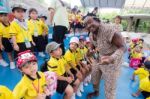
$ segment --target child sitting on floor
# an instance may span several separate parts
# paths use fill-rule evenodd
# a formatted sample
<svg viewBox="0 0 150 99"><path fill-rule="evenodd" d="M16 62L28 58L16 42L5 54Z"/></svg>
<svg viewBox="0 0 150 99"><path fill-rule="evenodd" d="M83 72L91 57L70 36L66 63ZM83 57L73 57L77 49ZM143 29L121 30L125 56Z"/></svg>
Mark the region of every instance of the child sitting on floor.
<svg viewBox="0 0 150 99"><path fill-rule="evenodd" d="M65 99L75 99L75 95L76 91L78 93L77 89L78 89L80 82L78 78L71 73L68 67L69 67L65 59L62 55L62 49L60 48L60 44L59 44L55 42L53 42L49 43L46 47L46 51L51 57L47 63L47 67L49 71L54 72L56 73L58 80L57 87L56 91L61 94L65 93L64 98Z"/></svg>
<svg viewBox="0 0 150 99"><path fill-rule="evenodd" d="M137 97L140 95L141 92L144 97L144 99L149 99L150 97L150 61L146 61L145 64L144 62L145 68L149 74L146 73L145 78L144 78L143 79L144 76L143 74L143 77L142 76L141 74L141 78L142 78L140 82L138 91L137 92L132 94L132 96Z"/></svg>
<svg viewBox="0 0 150 99"><path fill-rule="evenodd" d="M22 72L23 76L21 80L19 82L15 87L13 91L13 94L15 98L13 99L45 99L48 94L46 90L45 91L46 81L45 76L42 72L38 72L38 67L37 60L36 56L32 53L31 54L30 50L29 50L22 52L18 54L17 66L20 71Z"/></svg>

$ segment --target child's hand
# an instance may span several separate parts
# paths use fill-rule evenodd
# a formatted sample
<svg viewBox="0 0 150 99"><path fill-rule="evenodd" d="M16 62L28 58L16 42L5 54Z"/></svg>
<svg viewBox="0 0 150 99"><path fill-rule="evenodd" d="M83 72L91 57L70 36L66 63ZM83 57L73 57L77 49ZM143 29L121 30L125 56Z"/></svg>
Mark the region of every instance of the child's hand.
<svg viewBox="0 0 150 99"><path fill-rule="evenodd" d="M32 41L33 46L36 46L35 42Z"/></svg>
<svg viewBox="0 0 150 99"><path fill-rule="evenodd" d="M38 94L38 96L34 99L45 99L46 98L46 94Z"/></svg>
<svg viewBox="0 0 150 99"><path fill-rule="evenodd" d="M133 93L132 96L134 97L138 97L139 95L135 93Z"/></svg>
<svg viewBox="0 0 150 99"><path fill-rule="evenodd" d="M4 47L1 43L0 45L0 49L3 50L4 50Z"/></svg>
<svg viewBox="0 0 150 99"><path fill-rule="evenodd" d="M69 83L70 83L74 80L70 77L66 77L66 81Z"/></svg>
<svg viewBox="0 0 150 99"><path fill-rule="evenodd" d="M16 44L15 43L13 47L15 51L19 51L19 46Z"/></svg>

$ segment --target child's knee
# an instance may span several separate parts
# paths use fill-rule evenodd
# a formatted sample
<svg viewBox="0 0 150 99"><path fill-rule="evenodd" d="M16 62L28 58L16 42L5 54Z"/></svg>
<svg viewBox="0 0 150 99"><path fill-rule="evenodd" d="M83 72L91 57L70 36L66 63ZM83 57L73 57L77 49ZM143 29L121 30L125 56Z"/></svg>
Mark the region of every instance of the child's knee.
<svg viewBox="0 0 150 99"><path fill-rule="evenodd" d="M65 94L68 96L72 96L74 92L74 91L71 85L68 85L65 91Z"/></svg>
<svg viewBox="0 0 150 99"><path fill-rule="evenodd" d="M78 86L80 84L80 80L78 79L77 78L74 84L76 86Z"/></svg>

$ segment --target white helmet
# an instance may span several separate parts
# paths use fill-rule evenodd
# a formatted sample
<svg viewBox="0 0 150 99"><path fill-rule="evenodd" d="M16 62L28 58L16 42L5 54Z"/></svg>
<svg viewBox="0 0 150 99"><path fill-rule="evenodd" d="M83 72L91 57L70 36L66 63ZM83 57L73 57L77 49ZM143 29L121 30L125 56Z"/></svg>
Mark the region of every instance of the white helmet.
<svg viewBox="0 0 150 99"><path fill-rule="evenodd" d="M77 37L73 37L70 39L70 43L75 43L79 44L79 38Z"/></svg>

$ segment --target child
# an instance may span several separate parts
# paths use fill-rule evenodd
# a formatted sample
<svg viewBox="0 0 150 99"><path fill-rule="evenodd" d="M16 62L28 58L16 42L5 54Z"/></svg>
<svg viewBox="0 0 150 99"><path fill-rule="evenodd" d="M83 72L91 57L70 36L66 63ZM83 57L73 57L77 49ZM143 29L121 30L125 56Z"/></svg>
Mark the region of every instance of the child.
<svg viewBox="0 0 150 99"><path fill-rule="evenodd" d="M144 97L144 99L149 99L150 97L150 61L147 61L144 63L145 67L149 73L149 75L141 80L140 82L139 89L137 92L132 94L132 96L137 97L140 95L141 92Z"/></svg>
<svg viewBox="0 0 150 99"><path fill-rule="evenodd" d="M43 21L39 20L38 17L38 11L36 9L32 8L29 10L29 16L28 25L30 33L32 34L33 40L35 43L37 49L39 53L39 56L44 57L45 57L44 50L45 52L45 47L43 47L45 44L43 36L46 36L47 35L47 31L48 31L45 24L44 25Z"/></svg>
<svg viewBox="0 0 150 99"><path fill-rule="evenodd" d="M48 31L49 29L47 24L46 23L47 17L42 15L40 17L41 22L42 20L43 22L45 26L45 27L43 27L43 32L46 32L46 35L44 36L45 46L45 48L48 43ZM46 31L44 31L44 28L47 28L46 29Z"/></svg>
<svg viewBox="0 0 150 99"><path fill-rule="evenodd" d="M30 50L28 50L23 52L22 52L18 54L17 66L20 71L23 75L22 79L20 81L15 87L13 91L13 94L15 98L16 99L45 99L47 94L48 94L46 90L45 89L46 83L45 76L42 72L38 72L38 66L36 57L33 53L32 54Z"/></svg>
<svg viewBox="0 0 150 99"><path fill-rule="evenodd" d="M46 51L49 55L50 53L51 58L50 59L47 63L47 67L49 71L54 72L57 74L58 81L57 86L57 87L56 91L61 94L65 93L64 99L75 99L75 91L76 93L80 82L80 81L74 76L73 75L69 70L67 67L68 67L67 63L63 56L62 55L62 49L60 48L60 44L59 44L55 42L53 42L49 43L46 47Z"/></svg>
<svg viewBox="0 0 150 99"><path fill-rule="evenodd" d="M72 75L76 75L81 82L80 86L78 90L81 90L81 92L84 92L83 85L83 81L85 77L84 69L81 65L79 59L80 61L79 55L78 57L79 54L78 49L77 51L79 44L79 39L76 37L72 37L70 40L70 46L66 53L65 52L65 56L64 56L66 60L70 67L69 66L70 71L74 74ZM83 96L81 94L78 96Z"/></svg>
<svg viewBox="0 0 150 99"><path fill-rule="evenodd" d="M2 14L1 18L2 16L2 24L1 25L2 29L1 32L2 30L2 35L0 37L1 50L5 50L3 51L7 52L10 63L10 68L13 69L15 68L15 65L14 60L12 55L13 49L11 42L11 39L9 38L11 38L9 33L10 25L8 18L8 13L4 13L6 14Z"/></svg>
<svg viewBox="0 0 150 99"><path fill-rule="evenodd" d="M10 90L6 87L4 86L0 86L0 99L14 99L13 95L11 91L12 90Z"/></svg>
<svg viewBox="0 0 150 99"><path fill-rule="evenodd" d="M12 36L13 46L13 47L15 51L14 55L16 59L18 53L26 50L30 50L33 51L33 48L34 42L33 42L31 34L29 33L29 29L27 25L27 23L24 18L25 16L26 9L23 5L19 4L15 4L12 9L13 15L14 13L15 18L11 24L10 27L10 35Z"/></svg>
<svg viewBox="0 0 150 99"><path fill-rule="evenodd" d="M5 9L3 10L1 10L0 13L0 41L2 41L2 36L3 30L2 32L3 28L2 21L3 20L3 16L8 13ZM5 61L4 60L2 56L2 51L3 49L2 42L0 42L0 65L4 67L7 67L9 64Z"/></svg>
<svg viewBox="0 0 150 99"><path fill-rule="evenodd" d="M132 51L131 50L131 54L130 67L131 67L135 69L139 68L140 67L142 63L141 64L143 55L142 51L142 48L137 44L135 44Z"/></svg>
<svg viewBox="0 0 150 99"><path fill-rule="evenodd" d="M149 76L149 72L146 67L146 66L139 68L136 70L135 70L133 75L132 78L133 82L135 79L136 74L139 78L139 82L140 81L148 76Z"/></svg>

